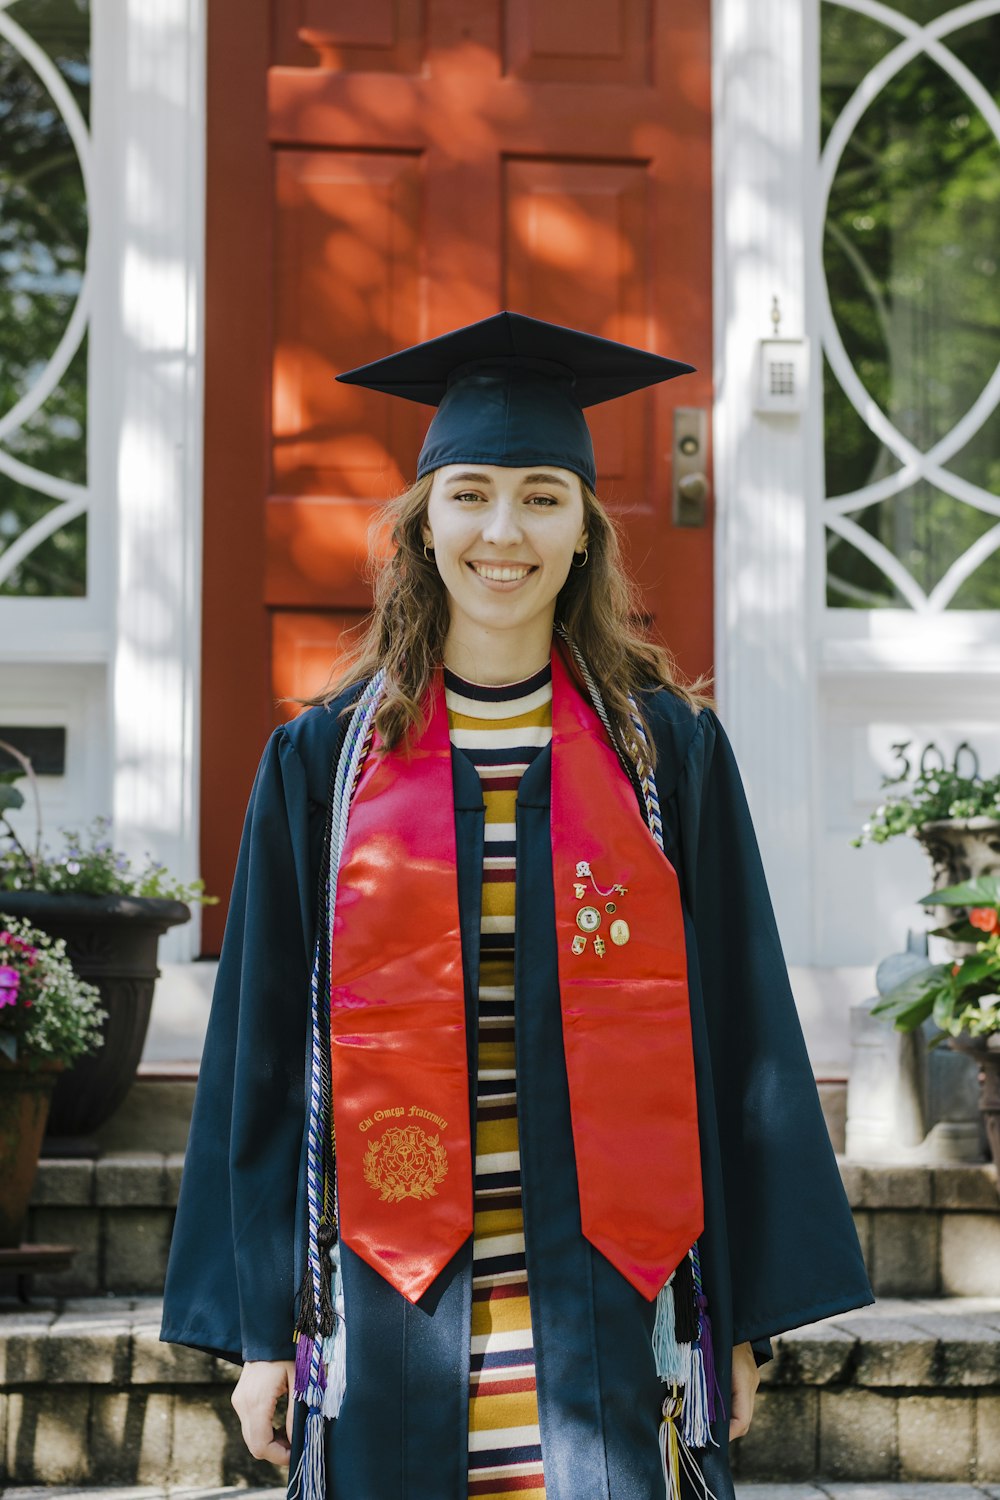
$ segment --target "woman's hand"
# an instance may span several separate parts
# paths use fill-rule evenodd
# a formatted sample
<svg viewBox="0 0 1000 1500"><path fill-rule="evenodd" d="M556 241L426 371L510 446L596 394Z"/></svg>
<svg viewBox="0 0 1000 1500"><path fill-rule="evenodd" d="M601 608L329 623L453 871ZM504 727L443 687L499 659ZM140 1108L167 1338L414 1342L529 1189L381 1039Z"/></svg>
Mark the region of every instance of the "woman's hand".
<svg viewBox="0 0 1000 1500"><path fill-rule="evenodd" d="M283 1465L289 1465L293 1417L294 1361L246 1361L230 1399L240 1419L243 1438L251 1454L256 1458ZM284 1433L275 1429L273 1420L277 1402L284 1393L288 1396Z"/></svg>
<svg viewBox="0 0 1000 1500"><path fill-rule="evenodd" d="M733 1348L732 1365L732 1398L729 1434L730 1440L745 1435L750 1426L755 1394L760 1378L755 1356L750 1342L745 1342Z"/></svg>

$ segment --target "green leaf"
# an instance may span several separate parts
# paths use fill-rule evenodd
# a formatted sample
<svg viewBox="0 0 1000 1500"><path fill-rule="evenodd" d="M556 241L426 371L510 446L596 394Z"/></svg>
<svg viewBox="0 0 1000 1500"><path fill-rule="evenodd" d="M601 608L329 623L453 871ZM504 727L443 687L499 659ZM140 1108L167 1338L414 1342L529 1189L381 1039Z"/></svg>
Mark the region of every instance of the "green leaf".
<svg viewBox="0 0 1000 1500"><path fill-rule="evenodd" d="M882 996L877 1004L872 1007L871 1015L881 1014L911 1001L926 998L928 991L932 989L950 973L950 964L928 964L926 968L911 974L899 984Z"/></svg>
<svg viewBox="0 0 1000 1500"><path fill-rule="evenodd" d="M8 1057L12 1062L16 1062L17 1058L17 1038L13 1033L5 1032L0 1032L0 1053Z"/></svg>
<svg viewBox="0 0 1000 1500"><path fill-rule="evenodd" d="M984 940L988 934L973 926L967 919L957 919L950 924L942 927L927 930L929 935L943 937L956 942L976 942Z"/></svg>
<svg viewBox="0 0 1000 1500"><path fill-rule="evenodd" d="M988 906L1000 903L1000 879L993 876L981 876L973 880L942 888L918 899L918 904L925 905L964 906Z"/></svg>
<svg viewBox="0 0 1000 1500"><path fill-rule="evenodd" d="M24 804L24 797L18 789L8 784L0 784L0 812L10 809L21 808Z"/></svg>
<svg viewBox="0 0 1000 1500"><path fill-rule="evenodd" d="M921 1024L931 1014L936 997L934 993L924 993L913 997L892 999L886 997L876 1006L872 1008L871 1014L883 1016L893 1024L897 1029L910 1030Z"/></svg>
<svg viewBox="0 0 1000 1500"><path fill-rule="evenodd" d="M932 1012L933 1022L943 1030L946 1030L954 1015L954 998L949 992L944 992L935 999Z"/></svg>
<svg viewBox="0 0 1000 1500"><path fill-rule="evenodd" d="M25 771L19 767L14 767L4 770L0 770L0 784L10 784L26 775Z"/></svg>
<svg viewBox="0 0 1000 1500"><path fill-rule="evenodd" d="M1000 974L1000 967L994 955L988 953L970 955L961 961L960 973L955 976L955 982L964 988L991 976Z"/></svg>
<svg viewBox="0 0 1000 1500"><path fill-rule="evenodd" d="M901 1007L893 1018L893 1024L895 1029L906 1032L915 1030L932 1015L934 1001L932 996L926 996L909 1005Z"/></svg>

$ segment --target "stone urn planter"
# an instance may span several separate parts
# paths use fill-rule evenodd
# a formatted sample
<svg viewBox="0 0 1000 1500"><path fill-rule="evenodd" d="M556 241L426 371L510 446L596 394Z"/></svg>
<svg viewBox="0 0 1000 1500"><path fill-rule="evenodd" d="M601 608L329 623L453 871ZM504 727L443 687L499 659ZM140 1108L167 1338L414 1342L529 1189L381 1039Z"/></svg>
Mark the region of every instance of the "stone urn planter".
<svg viewBox="0 0 1000 1500"><path fill-rule="evenodd" d="M155 981L158 977L157 956L159 936L171 927L190 920L190 907L184 902L161 898L113 895L102 896L24 890L2 892L0 903L4 911L26 920L56 938L64 938L68 958L77 974L98 988L107 1017L102 1027L103 1047L73 1063L55 1082L46 1134L47 1148L58 1137L60 1150L73 1151L73 1138L78 1148L118 1109L131 1085L143 1050L150 1014Z"/></svg>
<svg viewBox="0 0 1000 1500"><path fill-rule="evenodd" d="M35 1180L40 1150L53 1090L64 1067L62 1061L14 1062L0 1054L0 1249L11 1249L20 1245L30 1197Z"/></svg>
<svg viewBox="0 0 1000 1500"><path fill-rule="evenodd" d="M979 1107L983 1120L992 1160L998 1174L998 1184L1000 1184L1000 1034L993 1034L986 1037L972 1038L952 1037L947 1044L952 1049L966 1054L978 1067Z"/></svg>
<svg viewBox="0 0 1000 1500"><path fill-rule="evenodd" d="M966 818L933 820L923 824L915 835L929 856L933 869L933 890L971 880L983 875L1000 875L1000 822L983 815ZM939 939L948 957L961 957L972 950L972 944Z"/></svg>

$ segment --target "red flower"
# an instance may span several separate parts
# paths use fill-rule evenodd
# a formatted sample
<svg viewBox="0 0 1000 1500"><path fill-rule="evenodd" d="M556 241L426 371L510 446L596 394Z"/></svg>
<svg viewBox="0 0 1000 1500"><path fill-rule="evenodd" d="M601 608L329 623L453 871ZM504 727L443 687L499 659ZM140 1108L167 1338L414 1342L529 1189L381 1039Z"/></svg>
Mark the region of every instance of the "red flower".
<svg viewBox="0 0 1000 1500"><path fill-rule="evenodd" d="M957 962L952 965L951 971L952 977L957 976L960 971L961 967L960 963Z"/></svg>
<svg viewBox="0 0 1000 1500"><path fill-rule="evenodd" d="M969 921L975 927L988 933L996 932L1000 926L1000 917L995 907L970 908L969 915Z"/></svg>

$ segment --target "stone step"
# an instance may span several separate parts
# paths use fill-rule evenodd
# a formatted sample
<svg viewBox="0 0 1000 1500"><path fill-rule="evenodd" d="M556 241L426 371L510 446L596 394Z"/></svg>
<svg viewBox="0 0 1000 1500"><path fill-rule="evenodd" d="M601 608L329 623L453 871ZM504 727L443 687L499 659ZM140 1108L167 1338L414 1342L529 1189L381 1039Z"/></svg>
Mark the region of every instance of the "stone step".
<svg viewBox="0 0 1000 1500"><path fill-rule="evenodd" d="M101 1153L148 1151L164 1153L183 1153L186 1147L199 1069L198 1061L141 1062L131 1087L116 1112L94 1135Z"/></svg>
<svg viewBox="0 0 1000 1500"><path fill-rule="evenodd" d="M1000 1297L880 1299L875 1305L792 1330L774 1341L775 1358L763 1367L750 1431L734 1447L734 1469L744 1479L805 1483L821 1476L838 1481L1000 1482Z"/></svg>
<svg viewBox="0 0 1000 1500"><path fill-rule="evenodd" d="M854 1216L871 1282L877 1296L988 1296L1000 1290L1000 1199L996 1170L992 1164L897 1165L859 1162L839 1157L841 1175Z"/></svg>
<svg viewBox="0 0 1000 1500"><path fill-rule="evenodd" d="M172 1056L159 1061L154 1058L140 1063L135 1079L118 1110L94 1135L101 1152L146 1151L183 1152L186 1146L199 1069L193 1053L192 1060L178 1060ZM845 1150L846 1124L847 1076L824 1073L815 1078L823 1112L835 1151L841 1153ZM200 1048L203 1037L192 1038Z"/></svg>
<svg viewBox="0 0 1000 1500"><path fill-rule="evenodd" d="M1000 1486L976 1486L960 1484L840 1484L828 1482L821 1487L810 1484L741 1484L736 1486L737 1500L1000 1500ZM147 1486L117 1487L28 1486L0 1488L2 1500L86 1500L246 1500L247 1488L234 1486L218 1488L160 1488ZM253 1489L254 1500L284 1500L285 1488L270 1487Z"/></svg>
<svg viewBox="0 0 1000 1500"><path fill-rule="evenodd" d="M910 1165L864 1164L839 1158L840 1170L855 1217L873 1288L879 1296L986 1296L1000 1289L1000 1206L995 1169L990 1165ZM107 1293L155 1296L162 1288L184 1156L181 1152L131 1151L100 1154L96 1159L43 1159L38 1166L26 1236L34 1242L77 1245L78 1252L69 1271L36 1276L34 1287L41 1294L87 1296ZM16 1291L9 1278L0 1282L0 1293Z"/></svg>
<svg viewBox="0 0 1000 1500"><path fill-rule="evenodd" d="M910 1498L919 1483L996 1487L1000 1498L1000 1301L999 1297L887 1301L790 1332L775 1340L775 1360L763 1368L750 1431L733 1445L733 1468L741 1484L809 1486L829 1494L849 1484L903 1483ZM161 1306L157 1298L42 1299L28 1308L0 1302L0 1452L6 1456L0 1482L10 1485L124 1485L184 1487L282 1484L284 1472L249 1457L229 1398L239 1370L228 1362L158 1340Z"/></svg>
<svg viewBox="0 0 1000 1500"><path fill-rule="evenodd" d="M822 1484L736 1483L736 1500L1000 1500L1000 1486L959 1484L865 1483L827 1481ZM249 1491L256 1500L284 1500L286 1487L233 1486L202 1488L197 1487L115 1486L0 1486L1 1500L94 1500L246 1500Z"/></svg>
<svg viewBox="0 0 1000 1500"><path fill-rule="evenodd" d="M9 1485L124 1485L185 1487L284 1484L285 1471L253 1459L244 1445L230 1398L239 1367L194 1351L158 1341L162 1304L159 1298L108 1297L72 1299L37 1298L25 1307L0 1299L0 1482Z"/></svg>

